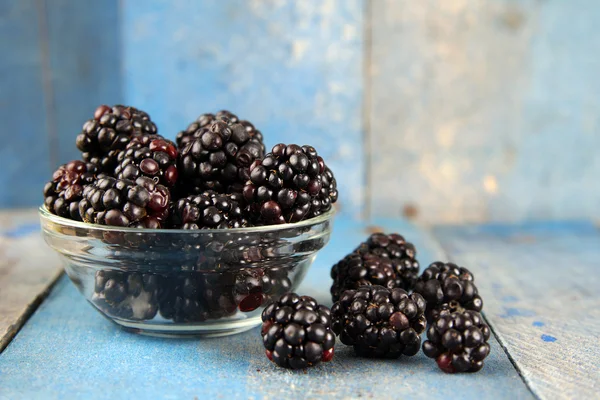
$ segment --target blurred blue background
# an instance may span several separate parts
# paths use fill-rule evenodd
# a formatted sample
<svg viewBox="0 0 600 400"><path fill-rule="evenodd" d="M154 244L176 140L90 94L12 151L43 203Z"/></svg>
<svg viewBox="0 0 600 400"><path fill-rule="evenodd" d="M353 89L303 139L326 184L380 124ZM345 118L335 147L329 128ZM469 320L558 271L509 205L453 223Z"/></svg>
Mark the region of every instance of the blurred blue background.
<svg viewBox="0 0 600 400"><path fill-rule="evenodd" d="M73 140L98 104L126 103L148 111L164 136L172 138L200 114L226 108L253 122L265 135L268 147L283 142L315 145L339 178L341 211L356 217L405 216L429 223L538 219L572 219L600 217L600 193L597 182L600 171L600 99L600 4L592 0L295 0L175 0L0 0L0 107L1 133L0 206L8 209L41 205L43 184L59 164L79 157Z"/></svg>

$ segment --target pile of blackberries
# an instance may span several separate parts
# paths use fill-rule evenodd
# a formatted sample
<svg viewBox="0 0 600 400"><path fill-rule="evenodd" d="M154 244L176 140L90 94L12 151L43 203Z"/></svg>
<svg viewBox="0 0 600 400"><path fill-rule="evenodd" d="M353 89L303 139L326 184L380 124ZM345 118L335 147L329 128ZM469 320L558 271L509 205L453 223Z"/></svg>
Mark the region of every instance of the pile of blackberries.
<svg viewBox="0 0 600 400"><path fill-rule="evenodd" d="M263 326L261 333L268 358L281 367L296 369L314 365L332 359L334 340L325 339L334 333L344 345L352 346L357 356L375 358L393 358L416 355L422 347L425 356L435 359L440 369L447 373L479 371L490 351L490 328L479 313L483 305L471 272L452 263L434 262L420 276L415 247L400 235L376 233L332 267L331 274L334 282L331 288L333 306L330 310L308 297L301 297L295 294L285 295L268 306L262 314ZM428 339L421 345L421 336L425 331ZM315 331L322 333L317 338L310 334ZM331 325L323 325L329 320Z"/></svg>
<svg viewBox="0 0 600 400"><path fill-rule="evenodd" d="M251 124L228 111L221 111L215 114L203 114L176 137L176 142L172 142L159 134L156 126L147 113L133 107L119 105L111 106L101 105L76 137L76 146L81 152L81 160L72 161L60 167L44 188L44 202L47 210L62 217L88 223L125 227L191 229L236 228L296 222L323 214L331 209L338 196L336 181L332 172L312 146L278 144L266 155L262 133Z"/></svg>

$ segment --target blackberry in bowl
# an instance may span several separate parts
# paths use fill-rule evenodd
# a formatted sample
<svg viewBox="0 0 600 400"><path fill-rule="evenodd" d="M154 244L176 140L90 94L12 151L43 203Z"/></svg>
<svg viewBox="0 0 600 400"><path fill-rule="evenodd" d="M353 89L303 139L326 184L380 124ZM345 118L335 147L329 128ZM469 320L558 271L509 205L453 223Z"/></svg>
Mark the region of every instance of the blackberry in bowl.
<svg viewBox="0 0 600 400"><path fill-rule="evenodd" d="M195 226L196 222L165 230L165 214L148 206L159 193L139 184L148 177L141 176L135 181L104 177L89 187L80 202L84 223L51 213L44 205L39 209L43 236L48 245L61 255L68 275L81 293L101 314L127 330L145 334L167 336L220 336L244 331L260 324L262 311L268 302L297 288L315 259L317 252L325 246L331 234L334 211L330 210L316 217L291 224L263 226L223 228L205 229ZM142 189L151 194L148 200ZM199 204L194 203L190 210L195 210ZM111 200L98 202L99 197ZM128 226L114 226L114 222Z"/></svg>

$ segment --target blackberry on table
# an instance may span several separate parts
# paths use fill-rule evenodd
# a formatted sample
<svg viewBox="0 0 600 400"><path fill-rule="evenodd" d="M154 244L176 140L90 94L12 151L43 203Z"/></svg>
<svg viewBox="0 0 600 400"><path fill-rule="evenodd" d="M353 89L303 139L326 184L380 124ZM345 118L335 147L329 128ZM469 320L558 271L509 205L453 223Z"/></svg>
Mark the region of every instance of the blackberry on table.
<svg viewBox="0 0 600 400"><path fill-rule="evenodd" d="M79 221L83 220L82 219L79 212L79 203L83 197L84 187L94 181L97 170L96 166L92 164L88 164L82 161L74 160L59 167L53 174L52 180L44 185L44 203L46 207L50 212L63 217Z"/></svg>
<svg viewBox="0 0 600 400"><path fill-rule="evenodd" d="M246 214L244 210L244 201L240 194L220 194L213 191L206 191L197 195L193 195L180 199L173 204L171 212L171 226L174 228L186 229L235 228L245 227L250 225L246 218Z"/></svg>
<svg viewBox="0 0 600 400"><path fill-rule="evenodd" d="M396 286L407 290L412 290L419 276L419 264L416 258L416 251L415 246L411 243L406 241L404 237L396 233L389 234L375 233L369 237L367 241L362 243L356 250L359 254L371 254L388 259L392 262L396 276Z"/></svg>
<svg viewBox="0 0 600 400"><path fill-rule="evenodd" d="M280 367L294 369L301 369L330 361L334 354L335 336L330 328L331 318L331 312L327 307L318 304L314 298L307 296L299 296L294 293L287 293L268 305L262 313L262 319L263 323L261 333L267 357Z"/></svg>
<svg viewBox="0 0 600 400"><path fill-rule="evenodd" d="M165 187L155 183L151 178L141 177L134 181L104 176L96 180L91 184L85 187L82 199L79 204L79 212L84 222L116 226L129 227L161 228L168 216L170 197L169 190Z"/></svg>
<svg viewBox="0 0 600 400"><path fill-rule="evenodd" d="M257 222L268 225L295 222L314 217L330 210L338 195L336 181L332 173L314 148L310 146L305 146L278 144L261 160L255 161L250 168L250 181L243 187L243 193Z"/></svg>
<svg viewBox="0 0 600 400"><path fill-rule="evenodd" d="M460 307L465 309L480 312L483 307L483 302L474 283L474 278L472 273L464 267L460 267L453 263L434 262L427 268L426 268L417 282L414 290L422 295L427 302L427 317L430 322L434 319L441 308L455 308Z"/></svg>
<svg viewBox="0 0 600 400"><path fill-rule="evenodd" d="M331 289L332 301L338 301L342 293L347 290L357 289L362 286L367 285L377 285L386 287L390 289L397 287L402 287L399 283L391 261L389 259L376 256L372 254L360 254L355 252L348 255L333 266L331 270L331 275L333 282Z"/></svg>
<svg viewBox="0 0 600 400"><path fill-rule="evenodd" d="M156 316L158 309L158 293L161 282L159 276L154 274L146 274L134 272L126 272L107 270L96 271L95 280L94 293L92 297L92 301L107 313L117 317L136 320L149 320Z"/></svg>
<svg viewBox="0 0 600 400"><path fill-rule="evenodd" d="M111 107L102 104L95 110L94 118L87 121L83 126L82 132L76 137L76 146L83 154L84 161L96 164L102 172L112 173L116 165L118 155L126 146L134 136L157 133L157 128L146 113L133 107L118 105Z"/></svg>
<svg viewBox="0 0 600 400"><path fill-rule="evenodd" d="M221 116L203 127L191 126L190 130L196 129L185 140L180 136L177 142L182 144L180 151L179 168L182 184L190 194L200 193L206 190L214 190L221 193L241 192L243 185L248 179L249 167L255 160L264 157L264 145L262 141L262 135L251 136L246 126Z"/></svg>
<svg viewBox="0 0 600 400"><path fill-rule="evenodd" d="M470 310L461 310L454 312L445 309L429 327L427 333L428 340L423 343L423 350L425 355L430 358L435 358L440 369L447 373L464 372L477 372L483 367L485 358L489 355L490 347L488 343L491 333L490 329L478 312Z"/></svg>
<svg viewBox="0 0 600 400"><path fill-rule="evenodd" d="M177 183L178 173L176 164L178 152L174 144L158 135L145 135L132 138L125 150L119 153L118 158L118 164L114 172L115 178L122 179L135 180L139 177L144 176L154 179L156 178L159 183L167 187L172 188Z"/></svg>
<svg viewBox="0 0 600 400"><path fill-rule="evenodd" d="M408 294L405 290L400 288L388 289L381 286L363 286L356 290L348 290L343 293L338 301L332 306L333 329L343 343L353 347L356 354L364 357L397 358L402 355L413 356L419 351L421 343L421 333L425 330L426 322L424 314L426 306L425 301L422 296L417 293Z"/></svg>

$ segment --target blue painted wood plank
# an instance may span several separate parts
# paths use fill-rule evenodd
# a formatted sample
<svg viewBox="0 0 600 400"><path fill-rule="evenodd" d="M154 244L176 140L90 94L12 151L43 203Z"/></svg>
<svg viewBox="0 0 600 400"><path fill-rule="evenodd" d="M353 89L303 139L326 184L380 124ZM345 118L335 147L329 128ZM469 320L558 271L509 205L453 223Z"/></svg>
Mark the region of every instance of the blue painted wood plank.
<svg viewBox="0 0 600 400"><path fill-rule="evenodd" d="M46 246L40 234L40 227L38 213L34 209L25 211L4 211L0 212L0 267L0 353L10 341L41 302L47 294L49 286L57 279L62 272L62 266L58 255Z"/></svg>
<svg viewBox="0 0 600 400"><path fill-rule="evenodd" d="M0 193L0 207L21 207L27 205L39 204L43 185L48 178L50 170L49 143L44 96L44 87L42 76L44 61L42 54L42 46L43 34L40 30L40 22L36 6L39 2L32 0L2 0L0 4L0 55L0 74L3 78L0 82L0 120L2 121L0 155L3 167L0 177L0 187L4 188Z"/></svg>
<svg viewBox="0 0 600 400"><path fill-rule="evenodd" d="M59 0L45 3L45 17L47 21L49 62L51 78L51 91L49 95L52 128L56 134L56 151L53 168L81 156L75 145L75 137L81 130L83 123L92 117L96 107L101 104L113 104L122 103L121 26L118 0L109 0L89 2L74 0Z"/></svg>
<svg viewBox="0 0 600 400"><path fill-rule="evenodd" d="M458 223L493 220L514 221L532 219L569 219L600 217L600 192L596 183L600 170L597 154L600 147L599 122L600 58L596 57L600 50L600 8L594 0L559 1L511 0L482 1L481 0L371 1L371 47L368 115L371 152L371 214L378 216L411 214L428 223Z"/></svg>
<svg viewBox="0 0 600 400"><path fill-rule="evenodd" d="M534 222L514 225L499 224L465 227L437 227L434 232L451 259L472 270L483 298L486 318L491 322L496 332L535 394L542 398L597 398L600 385L600 354L598 337L600 330L600 275L597 270L600 263L600 234L597 227L589 223Z"/></svg>
<svg viewBox="0 0 600 400"><path fill-rule="evenodd" d="M122 8L124 80L126 101L148 111L156 122L162 134L172 138L200 114L226 108L253 122L264 134L269 148L278 142L312 144L318 149L335 173L340 187L342 207L353 214L357 214L363 201L363 163L361 126L362 122L363 0L315 2L299 1L284 2L192 0L162 0L140 1L124 0Z"/></svg>
<svg viewBox="0 0 600 400"><path fill-rule="evenodd" d="M203 340L173 340L144 337L121 331L94 311L76 291L65 276L0 357L0 399L19 398L114 398L320 398L448 398L450 392L455 398L508 399L532 398L531 394L496 341L492 341L492 352L483 370L475 375L444 375L432 361L421 354L415 357L396 360L369 360L355 357L350 349L338 343L334 361L305 371L292 372L277 368L265 358L257 329L231 337ZM313 295L329 304L329 271L332 264L352 249L367 236L366 226L349 218L337 218L330 244L319 254L299 292ZM422 263L442 257L440 249L425 232L401 221L381 221L384 229L402 232L419 247Z"/></svg>

